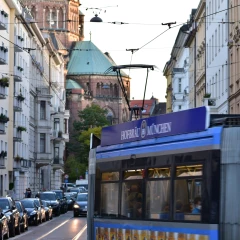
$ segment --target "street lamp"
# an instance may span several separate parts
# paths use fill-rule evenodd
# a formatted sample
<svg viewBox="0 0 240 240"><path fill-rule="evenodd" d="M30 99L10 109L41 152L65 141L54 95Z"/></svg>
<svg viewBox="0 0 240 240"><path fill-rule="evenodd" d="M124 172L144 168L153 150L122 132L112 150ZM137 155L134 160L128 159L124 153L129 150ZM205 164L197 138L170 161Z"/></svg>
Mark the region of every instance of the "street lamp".
<svg viewBox="0 0 240 240"><path fill-rule="evenodd" d="M102 22L102 19L100 17L99 18L97 14L95 14L95 18L94 16L90 21L91 22Z"/></svg>

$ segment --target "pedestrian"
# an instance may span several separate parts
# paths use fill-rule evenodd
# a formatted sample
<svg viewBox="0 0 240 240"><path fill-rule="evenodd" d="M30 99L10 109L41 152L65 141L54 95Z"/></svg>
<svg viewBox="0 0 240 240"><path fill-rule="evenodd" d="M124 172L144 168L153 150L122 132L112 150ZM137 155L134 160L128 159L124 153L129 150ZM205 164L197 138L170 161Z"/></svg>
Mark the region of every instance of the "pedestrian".
<svg viewBox="0 0 240 240"><path fill-rule="evenodd" d="M26 190L24 194L25 198L29 197L28 196L28 189L26 187Z"/></svg>
<svg viewBox="0 0 240 240"><path fill-rule="evenodd" d="M31 198L32 193L30 188L28 188L27 191L27 198Z"/></svg>

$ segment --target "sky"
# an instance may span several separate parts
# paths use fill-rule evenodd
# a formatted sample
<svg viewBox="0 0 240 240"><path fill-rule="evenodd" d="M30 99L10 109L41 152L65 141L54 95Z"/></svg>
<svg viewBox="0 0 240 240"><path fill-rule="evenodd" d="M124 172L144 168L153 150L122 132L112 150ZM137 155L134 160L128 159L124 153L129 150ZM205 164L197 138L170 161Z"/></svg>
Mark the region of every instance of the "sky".
<svg viewBox="0 0 240 240"><path fill-rule="evenodd" d="M161 102L165 102L166 88L166 79L163 75L163 70L166 63L170 58L171 51L180 28L182 24L186 23L189 18L191 13L191 9L198 7L200 0L170 0L166 1L160 0L147 0L149 1L138 0L80 0L81 5L80 10L85 16L84 33L85 41L91 40L103 53L108 52L111 56L117 65L136 64L142 64L155 65L154 71L149 71L145 99L149 99L153 96ZM124 71L131 76L131 99L135 99L139 100L143 99L147 73L146 69L128 69ZM96 13L103 21L100 23L94 23L89 21L95 16ZM169 31L167 26L161 24L169 22L176 22ZM140 49L133 53L130 51L126 51L126 49ZM127 24L113 24L112 22L123 23Z"/></svg>

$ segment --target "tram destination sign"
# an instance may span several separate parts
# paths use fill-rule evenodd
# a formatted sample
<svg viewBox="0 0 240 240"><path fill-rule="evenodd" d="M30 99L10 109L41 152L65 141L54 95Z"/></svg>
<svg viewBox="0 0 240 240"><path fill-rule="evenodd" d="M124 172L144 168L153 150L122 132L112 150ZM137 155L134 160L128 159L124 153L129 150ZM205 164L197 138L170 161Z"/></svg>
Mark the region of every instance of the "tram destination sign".
<svg viewBox="0 0 240 240"><path fill-rule="evenodd" d="M210 117L208 107L199 107L201 108L196 108L177 112L155 116L141 119L116 125L106 127L102 129L101 146L106 146L130 142L162 137L202 131L206 130L209 126Z"/></svg>

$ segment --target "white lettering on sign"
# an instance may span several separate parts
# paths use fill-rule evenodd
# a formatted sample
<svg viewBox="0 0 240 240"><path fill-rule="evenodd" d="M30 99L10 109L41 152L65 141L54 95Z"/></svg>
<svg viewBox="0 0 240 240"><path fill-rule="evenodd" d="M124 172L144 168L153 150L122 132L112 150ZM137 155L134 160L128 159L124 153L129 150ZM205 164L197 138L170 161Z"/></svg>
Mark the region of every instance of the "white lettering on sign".
<svg viewBox="0 0 240 240"><path fill-rule="evenodd" d="M167 122L169 123L155 124L153 123L152 125L148 126L145 127L147 128L141 129L147 132L145 133L141 135L143 139L146 135L153 135L167 133L172 131L172 122ZM121 140L125 140L130 139L139 138L139 134L141 130L140 128L135 127L134 129L130 129L122 131L121 132Z"/></svg>

